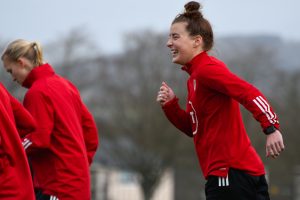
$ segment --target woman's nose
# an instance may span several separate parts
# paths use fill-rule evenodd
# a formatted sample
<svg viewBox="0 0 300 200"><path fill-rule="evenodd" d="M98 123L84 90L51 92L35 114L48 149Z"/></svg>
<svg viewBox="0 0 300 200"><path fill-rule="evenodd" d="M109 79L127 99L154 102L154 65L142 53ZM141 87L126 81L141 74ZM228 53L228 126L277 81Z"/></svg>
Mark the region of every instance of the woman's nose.
<svg viewBox="0 0 300 200"><path fill-rule="evenodd" d="M168 39L166 45L167 47L171 48L172 44L171 39Z"/></svg>

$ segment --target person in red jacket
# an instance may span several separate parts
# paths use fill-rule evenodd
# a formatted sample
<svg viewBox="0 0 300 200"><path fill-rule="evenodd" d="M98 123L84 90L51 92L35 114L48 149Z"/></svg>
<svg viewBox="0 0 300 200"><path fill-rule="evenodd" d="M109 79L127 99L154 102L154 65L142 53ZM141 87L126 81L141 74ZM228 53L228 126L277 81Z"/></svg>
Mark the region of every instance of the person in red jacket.
<svg viewBox="0 0 300 200"><path fill-rule="evenodd" d="M213 46L213 32L209 22L203 16L199 9L201 4L192 1L185 4L185 12L177 16L172 23L167 45L171 50L173 63L183 65L182 69L190 75L187 83L188 93L186 110L181 109L178 103L178 99L171 88L163 81L158 93L157 100L161 105L166 116L178 129L194 139L194 143L198 158L203 174L207 181L205 186L206 200L238 200L242 199L253 200L269 200L268 187L265 178L265 171L262 161L251 144L245 129L240 112L239 103L251 112L256 120L260 122L263 131L266 135L266 156L276 158L284 148L282 136L279 130L279 124L277 116L263 94L256 88L229 71L225 64L221 61L207 53Z"/></svg>
<svg viewBox="0 0 300 200"><path fill-rule="evenodd" d="M34 191L28 161L20 138L35 130L36 124L33 118L30 114L15 98L11 96L2 84L0 82L0 200L35 200Z"/></svg>
<svg viewBox="0 0 300 200"><path fill-rule="evenodd" d="M35 190L37 199L66 200L87 200L91 199L89 167L98 146L98 134L95 122L91 114L82 101L78 90L72 83L56 74L51 65L44 63L43 59L41 46L36 42L31 42L24 40L15 40L8 45L2 56L5 69L10 73L13 79L28 90L24 98L24 105L37 121L37 130L25 137L23 142L32 163Z"/></svg>

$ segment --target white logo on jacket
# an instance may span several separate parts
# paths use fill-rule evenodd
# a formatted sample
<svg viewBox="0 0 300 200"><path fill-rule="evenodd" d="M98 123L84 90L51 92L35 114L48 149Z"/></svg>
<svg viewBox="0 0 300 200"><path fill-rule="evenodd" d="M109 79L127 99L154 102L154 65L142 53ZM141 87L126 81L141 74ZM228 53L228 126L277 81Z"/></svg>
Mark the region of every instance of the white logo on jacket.
<svg viewBox="0 0 300 200"><path fill-rule="evenodd" d="M195 92L196 90L196 83L197 85L196 79L193 79L193 86Z"/></svg>
<svg viewBox="0 0 300 200"><path fill-rule="evenodd" d="M187 102L191 105L192 111L191 110L190 114L192 121L192 123L195 124L195 130L193 130L193 134L194 136L197 132L198 128L198 123L197 114L195 109L191 101Z"/></svg>

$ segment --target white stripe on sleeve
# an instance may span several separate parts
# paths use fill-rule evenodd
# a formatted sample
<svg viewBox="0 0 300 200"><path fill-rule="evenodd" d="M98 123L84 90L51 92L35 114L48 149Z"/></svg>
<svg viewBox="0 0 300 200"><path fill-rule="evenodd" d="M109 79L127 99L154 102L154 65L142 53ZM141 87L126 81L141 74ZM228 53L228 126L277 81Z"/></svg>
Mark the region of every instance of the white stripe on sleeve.
<svg viewBox="0 0 300 200"><path fill-rule="evenodd" d="M32 142L26 138L25 138L22 143L23 146L25 150L32 144Z"/></svg>
<svg viewBox="0 0 300 200"><path fill-rule="evenodd" d="M267 102L261 99L263 98L260 96L258 97L256 97L253 101L266 116L269 121L271 124L275 124L276 120L274 118L277 116L275 115L270 111L270 107L269 104L265 103Z"/></svg>

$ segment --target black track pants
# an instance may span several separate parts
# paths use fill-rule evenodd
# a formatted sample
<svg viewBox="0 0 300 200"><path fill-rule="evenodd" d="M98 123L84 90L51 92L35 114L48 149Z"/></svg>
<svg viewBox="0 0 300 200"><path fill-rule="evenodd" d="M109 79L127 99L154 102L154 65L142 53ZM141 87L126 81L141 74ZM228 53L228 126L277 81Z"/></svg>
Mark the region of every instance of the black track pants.
<svg viewBox="0 0 300 200"><path fill-rule="evenodd" d="M243 171L234 169L230 169L227 177L209 176L205 188L206 200L270 200L268 192L268 185L266 181L265 176L252 176L248 174Z"/></svg>

